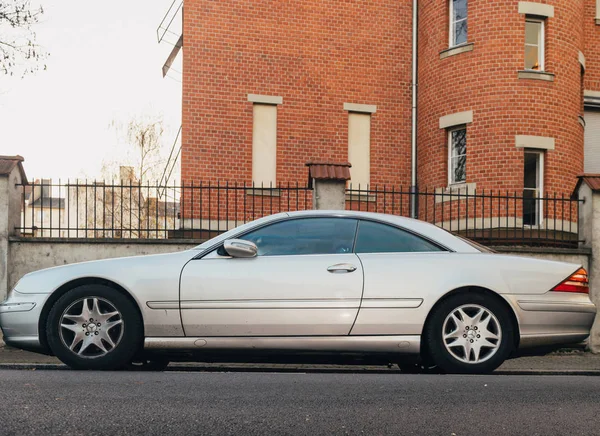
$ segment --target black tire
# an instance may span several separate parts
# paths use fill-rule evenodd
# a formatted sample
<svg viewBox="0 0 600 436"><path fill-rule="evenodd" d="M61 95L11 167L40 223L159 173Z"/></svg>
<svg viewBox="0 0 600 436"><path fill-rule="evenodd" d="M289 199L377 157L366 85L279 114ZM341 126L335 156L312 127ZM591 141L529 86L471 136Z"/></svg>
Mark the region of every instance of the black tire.
<svg viewBox="0 0 600 436"><path fill-rule="evenodd" d="M490 373L500 366L508 358L514 347L515 330L509 309L496 297L482 293L470 292L452 295L434 308L424 331L424 341L425 351L434 364L446 373L471 374L485 374ZM462 348L463 356L456 356L449 351L444 342L444 324L447 318L459 308L468 305L480 306L485 309L496 318L497 324L492 318L491 325L498 324L501 334L500 340L491 340L497 345L496 351L492 353L493 348L481 348L481 361L469 363L463 361L459 358L475 360L475 355L469 351L469 358L466 357L466 348ZM460 354L461 348L451 348L455 354Z"/></svg>
<svg viewBox="0 0 600 436"><path fill-rule="evenodd" d="M71 368L83 370L113 370L122 368L131 361L141 348L143 343L143 324L137 308L127 297L120 292L105 285L94 284L80 286L69 291L57 300L50 311L46 325L46 332L48 343L55 356ZM84 298L92 299L97 298L104 304L109 303L119 312L118 318L123 321L118 327L119 337L114 346L105 353L96 346L89 346L93 351L94 347L98 349L98 355L85 357L77 353L77 345L72 352L67 344L65 336L68 332L61 334L61 330L65 331L60 326L63 316L70 307L77 309L75 305ZM80 326L74 320L73 326ZM83 331L88 331L82 327ZM75 342L74 338L71 343Z"/></svg>

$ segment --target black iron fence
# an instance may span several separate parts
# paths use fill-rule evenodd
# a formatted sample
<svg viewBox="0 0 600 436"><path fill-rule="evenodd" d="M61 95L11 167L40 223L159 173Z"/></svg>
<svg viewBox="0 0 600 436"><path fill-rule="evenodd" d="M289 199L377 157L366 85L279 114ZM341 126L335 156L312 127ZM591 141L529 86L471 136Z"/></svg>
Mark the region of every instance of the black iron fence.
<svg viewBox="0 0 600 436"><path fill-rule="evenodd" d="M494 246L527 246L569 248L576 248L581 241L578 223L579 209L582 200L571 198L562 194L540 194L530 191L510 192L495 190L475 190L465 186L450 189L424 190L414 194L407 189L392 187L370 187L366 189L350 187L346 193L347 209L383 213L404 216L411 216L411 201L414 195L417 204L418 218L483 244Z"/></svg>
<svg viewBox="0 0 600 436"><path fill-rule="evenodd" d="M23 237L79 238L164 239L206 239L260 217L284 211L310 209L312 204L312 191L305 186L290 183L273 186L257 186L251 183L183 183L176 185L142 184L132 181L122 183L91 181L59 182L41 181L22 186L22 209L21 224L18 229Z"/></svg>
<svg viewBox="0 0 600 436"><path fill-rule="evenodd" d="M23 237L153 239L206 239L255 219L279 212L311 209L313 191L304 185L290 183L273 186L257 186L250 183L217 182L213 183L183 183L175 185L143 184L131 181L121 183L92 181L59 182L41 181L22 186L22 209L21 224L18 229ZM410 216L412 198L418 206L418 218L487 245L558 247L576 248L581 241L578 223L580 200L554 194L541 196L530 192L505 192L486 190L469 190L468 186L446 190L424 190L415 194L401 187L350 187L346 191L346 209Z"/></svg>

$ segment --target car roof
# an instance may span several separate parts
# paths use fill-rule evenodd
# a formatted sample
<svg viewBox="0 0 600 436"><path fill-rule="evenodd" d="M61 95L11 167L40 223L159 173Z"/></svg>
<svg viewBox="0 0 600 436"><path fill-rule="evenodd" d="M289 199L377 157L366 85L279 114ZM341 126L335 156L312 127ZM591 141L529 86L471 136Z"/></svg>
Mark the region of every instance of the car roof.
<svg viewBox="0 0 600 436"><path fill-rule="evenodd" d="M346 217L350 218L371 220L386 223L397 226L421 235L438 242L450 249L457 252L475 253L479 251L472 246L443 229L427 222L406 217L380 213L361 211L333 210L310 210L306 211L300 211L288 212L289 218L296 218L316 216Z"/></svg>
<svg viewBox="0 0 600 436"><path fill-rule="evenodd" d="M357 211L333 210L310 210L306 211L298 211L284 212L264 217L242 225L218 236L194 248L197 249L204 249L214 245L237 234L246 232L257 226L262 226L272 221L277 221L289 217L289 219L308 217L343 217L376 221L389 224L400 227L423 236L436 242L455 252L478 253L479 250L447 231L434 225L419 220L387 214Z"/></svg>

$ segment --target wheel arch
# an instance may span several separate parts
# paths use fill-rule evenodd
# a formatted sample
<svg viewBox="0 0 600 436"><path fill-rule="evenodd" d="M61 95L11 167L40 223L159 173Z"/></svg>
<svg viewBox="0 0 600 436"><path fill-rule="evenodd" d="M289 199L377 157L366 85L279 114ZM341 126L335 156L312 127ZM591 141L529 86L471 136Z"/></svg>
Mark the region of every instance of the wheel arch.
<svg viewBox="0 0 600 436"><path fill-rule="evenodd" d="M50 312L54 304L64 295L71 290L81 286L97 284L106 286L114 289L121 293L133 303L142 321L142 329L145 329L143 314L136 299L122 286L110 280L97 277L82 277L70 281L57 288L49 297L44 304L38 322L38 328L40 344L45 350L51 353L47 338L47 333L45 330L46 323Z"/></svg>
<svg viewBox="0 0 600 436"><path fill-rule="evenodd" d="M518 350L520 339L520 330L517 316L513 307L502 295L487 288L479 286L464 286L450 291L444 295L433 305L428 314L423 325L422 336L425 336L426 327L431 320L432 314L436 308L449 298L455 295L470 293L474 293L487 295L495 299L507 309L511 319L515 333L514 342L514 350Z"/></svg>

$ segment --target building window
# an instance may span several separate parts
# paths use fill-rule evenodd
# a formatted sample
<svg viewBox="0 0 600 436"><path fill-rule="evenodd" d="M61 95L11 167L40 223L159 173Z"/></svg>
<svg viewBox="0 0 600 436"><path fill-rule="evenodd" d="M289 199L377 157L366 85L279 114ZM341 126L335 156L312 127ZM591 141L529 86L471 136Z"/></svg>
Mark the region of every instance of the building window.
<svg viewBox="0 0 600 436"><path fill-rule="evenodd" d="M525 26L525 69L527 70L544 71L544 21L540 19L527 18Z"/></svg>
<svg viewBox="0 0 600 436"><path fill-rule="evenodd" d="M524 154L524 182L523 205L523 223L526 225L540 225L543 214L543 205L541 199L543 196L543 181L544 159L544 153L537 151L526 151Z"/></svg>
<svg viewBox="0 0 600 436"><path fill-rule="evenodd" d="M466 153L467 137L466 127L465 126L454 129L448 131L449 165L448 163L449 173L449 185L467 182L466 181L466 161L467 157Z"/></svg>
<svg viewBox="0 0 600 436"><path fill-rule="evenodd" d="M450 0L450 27L450 48L467 42L467 0Z"/></svg>
<svg viewBox="0 0 600 436"><path fill-rule="evenodd" d="M351 183L353 188L366 188L370 181L370 152L371 114L367 113L349 112L348 127L348 158L351 165Z"/></svg>
<svg viewBox="0 0 600 436"><path fill-rule="evenodd" d="M261 104L255 103L253 106L253 127L252 160L252 179L255 186L267 188L274 186L276 182L277 118L277 105L271 104Z"/></svg>

